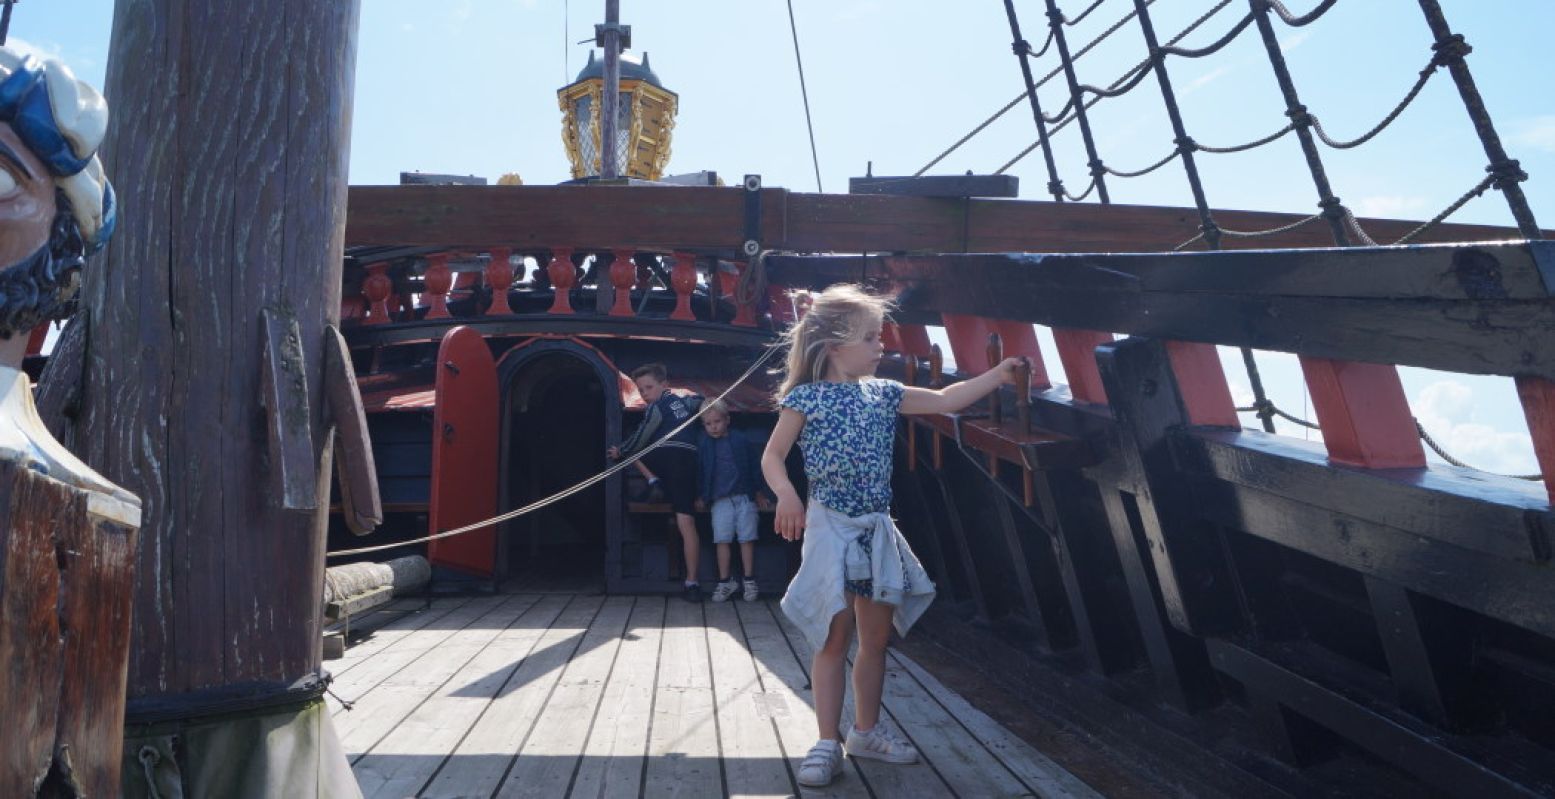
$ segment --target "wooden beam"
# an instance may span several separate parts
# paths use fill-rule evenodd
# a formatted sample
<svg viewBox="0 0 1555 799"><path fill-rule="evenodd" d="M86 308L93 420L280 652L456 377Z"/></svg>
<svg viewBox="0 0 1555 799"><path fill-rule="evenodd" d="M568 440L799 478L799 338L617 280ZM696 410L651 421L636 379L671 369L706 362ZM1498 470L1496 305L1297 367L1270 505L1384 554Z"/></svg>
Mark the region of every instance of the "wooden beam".
<svg viewBox="0 0 1555 799"><path fill-rule="evenodd" d="M1464 373L1555 377L1555 305L1543 272L1555 258L1555 242L1530 242L1454 246L1242 253L1087 255L784 256L767 259L771 281L804 286L847 274L900 289L899 305L906 310L966 314L1160 338L1250 347L1372 363L1412 365Z"/></svg>
<svg viewBox="0 0 1555 799"><path fill-rule="evenodd" d="M519 249L547 249L555 246L734 253L745 239L743 187L614 186L357 186L350 188L346 245L510 246ZM1151 252L1170 251L1197 233L1198 215L1192 208L1036 202L1018 200L811 194L762 189L761 240L765 247L812 252ZM1226 248L1329 246L1331 241L1322 225L1309 225L1282 234L1254 239L1225 239ZM1447 224L1423 234L1421 241L1480 241L1516 238L1515 228ZM1281 227L1303 218L1294 214L1216 210L1216 220L1229 229L1254 230ZM1411 221L1363 219L1359 222L1379 241L1393 241L1419 225Z"/></svg>

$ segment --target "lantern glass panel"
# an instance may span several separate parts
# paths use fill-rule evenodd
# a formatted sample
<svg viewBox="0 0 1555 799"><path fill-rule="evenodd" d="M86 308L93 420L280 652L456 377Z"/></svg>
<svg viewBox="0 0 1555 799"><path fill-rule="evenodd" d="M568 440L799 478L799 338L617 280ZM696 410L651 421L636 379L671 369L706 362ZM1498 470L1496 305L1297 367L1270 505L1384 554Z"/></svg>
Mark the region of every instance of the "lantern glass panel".
<svg viewBox="0 0 1555 799"><path fill-rule="evenodd" d="M582 158L583 168L586 174L597 174L599 155L594 136L593 99L591 95L586 94L576 99L575 110L576 138Z"/></svg>

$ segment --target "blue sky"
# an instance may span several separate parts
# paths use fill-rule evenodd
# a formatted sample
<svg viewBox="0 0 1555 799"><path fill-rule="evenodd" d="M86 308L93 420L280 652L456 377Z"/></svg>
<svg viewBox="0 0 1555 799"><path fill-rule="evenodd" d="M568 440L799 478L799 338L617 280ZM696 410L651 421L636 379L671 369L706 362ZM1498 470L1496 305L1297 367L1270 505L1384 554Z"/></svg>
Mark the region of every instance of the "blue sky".
<svg viewBox="0 0 1555 799"><path fill-rule="evenodd" d="M350 175L353 183L393 183L402 169L498 176L515 171L531 184L568 178L554 93L584 64L604 3L563 0L362 0ZM873 0L794 0L825 189L836 192L873 161L875 174L910 174L1023 90L1001 1L943 3ZM769 185L816 190L784 0L622 0L622 18L668 88L681 95L670 172L712 169L729 178L760 172ZM1351 138L1370 128L1401 98L1430 56L1431 37L1415 0L1341 0L1324 18L1305 28L1275 26L1304 102L1335 138ZM1549 90L1548 32L1555 28L1555 4L1547 0L1441 0L1448 19L1475 49L1468 61L1510 152L1533 177L1524 187L1544 227L1555 227L1555 93ZM1486 161L1448 75L1441 71L1392 128L1359 150L1321 151L1337 194L1362 215L1424 219L1480 180ZM1284 124L1283 105L1259 39L1252 30L1208 59L1169 61L1189 133L1202 143L1224 145L1258 138ZM1532 471L1526 428L1509 381L1406 371L1405 384L1417 415L1462 457L1494 469ZM1313 213L1317 199L1293 136L1248 154L1200 157L1208 199L1217 207ZM108 0L52 0L17 5L11 37L70 63L83 78L101 86L113 9ZM1153 80L1123 98L1103 101L1091 112L1101 157L1116 169L1136 169L1156 161L1171 148L1171 134ZM1022 104L940 165L936 172L992 172L1035 139L1029 110ZM1143 56L1141 33L1129 24L1076 64L1081 83L1109 84ZM1143 179L1108 181L1115 203L1190 205L1181 168L1173 164ZM1213 0L1156 0L1151 12L1163 41L1214 5ZM1270 355L1267 379L1277 402L1297 412L1305 400L1293 359ZM1082 140L1073 126L1058 136L1054 150L1067 186L1076 193L1086 185ZM1106 0L1090 17L1066 31L1075 51L1130 10L1128 0ZM1510 225L1505 204L1494 191L1464 207L1453 220ZM1182 44L1197 47L1216 39L1245 13L1245 2L1235 0ZM1039 153L1015 165L1025 198L1039 197L1046 182ZM1042 2L1018 0L1026 37L1037 45L1046 35ZM1061 77L1040 92L1049 114L1068 98ZM1058 64L1052 52L1033 64L1039 76ZM1233 383L1246 386L1238 361L1227 364ZM1077 15L1090 0L1066 0L1060 6ZM1297 14L1315 5L1314 0L1288 0Z"/></svg>

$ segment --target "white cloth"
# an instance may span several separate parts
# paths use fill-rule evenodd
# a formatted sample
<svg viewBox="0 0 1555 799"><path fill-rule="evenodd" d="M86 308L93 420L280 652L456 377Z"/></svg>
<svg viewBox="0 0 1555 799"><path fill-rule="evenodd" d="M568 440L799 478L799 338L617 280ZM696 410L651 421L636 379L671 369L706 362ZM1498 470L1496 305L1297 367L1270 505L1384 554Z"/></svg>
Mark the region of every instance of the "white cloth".
<svg viewBox="0 0 1555 799"><path fill-rule="evenodd" d="M813 649L820 649L825 643L833 616L849 608L845 590L850 556L857 560L862 548L852 544L866 531L871 541L868 578L873 582L873 601L894 605L893 624L899 634L905 635L934 599L936 589L888 513L878 512L852 518L811 499L807 511L800 567L780 603L785 615L802 631ZM855 571L864 564L853 563Z"/></svg>

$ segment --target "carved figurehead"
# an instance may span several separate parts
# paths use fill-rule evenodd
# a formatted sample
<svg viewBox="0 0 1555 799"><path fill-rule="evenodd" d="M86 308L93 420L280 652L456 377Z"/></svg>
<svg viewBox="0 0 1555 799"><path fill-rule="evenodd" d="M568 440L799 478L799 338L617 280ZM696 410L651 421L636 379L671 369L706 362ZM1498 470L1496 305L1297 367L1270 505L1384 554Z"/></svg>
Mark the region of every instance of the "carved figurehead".
<svg viewBox="0 0 1555 799"><path fill-rule="evenodd" d="M107 126L107 106L101 95L57 61L43 61L0 46L0 459L25 463L40 473L90 491L89 510L138 527L139 501L95 472L51 437L34 409L29 380L20 368L29 332L40 323L63 318L77 292L85 259L103 247L115 229L115 197L96 154Z"/></svg>

